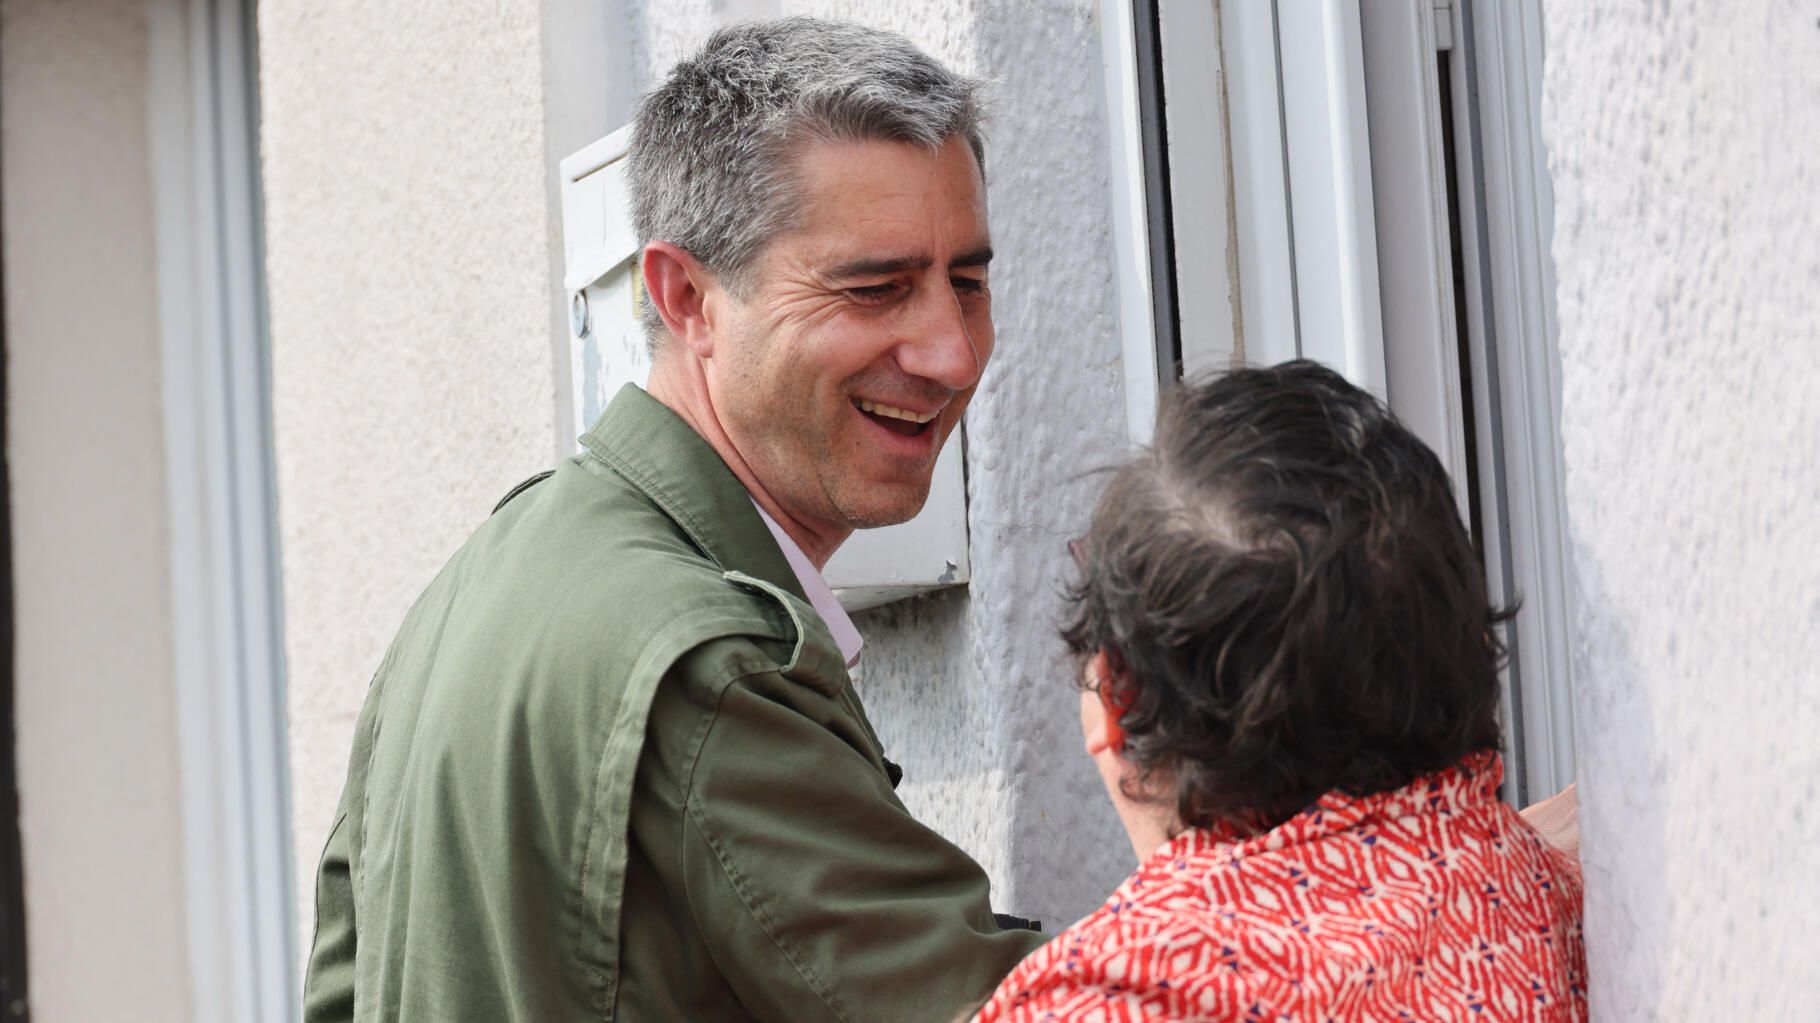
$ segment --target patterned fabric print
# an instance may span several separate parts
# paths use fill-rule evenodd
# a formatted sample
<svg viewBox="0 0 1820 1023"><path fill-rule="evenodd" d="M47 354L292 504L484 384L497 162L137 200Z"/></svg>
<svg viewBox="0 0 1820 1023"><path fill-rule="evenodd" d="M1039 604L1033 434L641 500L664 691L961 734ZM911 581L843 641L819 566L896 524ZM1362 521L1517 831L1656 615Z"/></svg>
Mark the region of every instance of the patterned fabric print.
<svg viewBox="0 0 1820 1023"><path fill-rule="evenodd" d="M1495 795L1503 770L1497 756L1484 752L1399 790L1358 799L1331 792L1305 813L1260 836L1233 843L1196 829L1161 846L1098 910L1020 963L976 1017L978 1023L1154 1021L1566 1021L1586 1017L1585 959L1581 928L1582 884L1577 863L1550 847Z"/></svg>

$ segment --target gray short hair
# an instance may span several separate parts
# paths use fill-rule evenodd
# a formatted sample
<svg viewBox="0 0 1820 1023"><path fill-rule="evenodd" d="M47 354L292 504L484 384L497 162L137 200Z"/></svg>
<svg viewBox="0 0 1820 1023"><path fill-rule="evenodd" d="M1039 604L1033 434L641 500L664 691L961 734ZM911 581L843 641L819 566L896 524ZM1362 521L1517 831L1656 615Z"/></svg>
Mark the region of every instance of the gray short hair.
<svg viewBox="0 0 1820 1023"><path fill-rule="evenodd" d="M765 244L794 225L800 206L790 159L804 144L819 141L903 141L935 149L957 136L965 138L984 174L979 79L955 73L895 33L803 16L734 25L716 31L698 52L679 63L639 107L630 144L628 170L635 226L641 247L652 240L668 241L689 253L738 294L749 289L748 269ZM654 346L662 333L662 321L647 302L644 323Z"/></svg>

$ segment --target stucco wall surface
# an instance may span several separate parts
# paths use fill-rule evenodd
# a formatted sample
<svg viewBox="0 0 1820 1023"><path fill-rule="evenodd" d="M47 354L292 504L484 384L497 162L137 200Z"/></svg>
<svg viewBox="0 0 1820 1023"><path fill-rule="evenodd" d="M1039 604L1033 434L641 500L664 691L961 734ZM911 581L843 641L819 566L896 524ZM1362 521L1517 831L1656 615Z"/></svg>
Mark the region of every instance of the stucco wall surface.
<svg viewBox="0 0 1820 1023"><path fill-rule="evenodd" d="M48 0L7 0L0 8L0 105L4 105L4 216L8 441L13 537L16 744L32 1018L48 1023L102 1020L176 1021L191 1018L180 840L169 551L152 182L148 130L149 23L141 0L105 0L73 6Z"/></svg>
<svg viewBox="0 0 1820 1023"><path fill-rule="evenodd" d="M368 682L410 603L509 487L552 460L555 400L548 166L544 134L542 45L538 0L475 0L422 4L268 0L259 4L263 161L275 435L283 567L296 863L304 937L313 918L310 883L345 775L352 731Z"/></svg>
<svg viewBox="0 0 1820 1023"><path fill-rule="evenodd" d="M1820 696L1813 685L1820 654L1820 207L1820 14L1811 3L1548 3L1544 128L1553 182L1567 492L1576 575L1575 677L1594 1018L1608 1020L1813 1019L1810 985L1820 968L1820 800Z"/></svg>
<svg viewBox="0 0 1820 1023"><path fill-rule="evenodd" d="M1097 2L942 0L912 6L881 0L699 0L693 3L644 4L631 27L637 89L646 90L717 25L744 18L799 14L848 19L899 32L958 70L995 80L987 147L989 211L996 257L991 271L998 347L968 414L966 440L972 582L967 588L886 607L855 617L867 645L858 688L889 755L906 769L900 794L914 813L979 859L993 880L995 909L1043 919L1053 932L1094 908L1136 864L1078 737L1078 702L1055 630L1067 540L1084 532L1097 487L1079 477L1125 450L1124 403L1116 323Z"/></svg>

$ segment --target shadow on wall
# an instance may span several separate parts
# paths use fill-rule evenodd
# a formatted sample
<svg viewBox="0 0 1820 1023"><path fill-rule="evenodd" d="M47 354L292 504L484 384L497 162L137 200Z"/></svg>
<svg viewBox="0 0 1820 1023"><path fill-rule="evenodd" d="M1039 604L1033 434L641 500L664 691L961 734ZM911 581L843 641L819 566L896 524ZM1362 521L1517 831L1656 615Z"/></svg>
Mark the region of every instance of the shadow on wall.
<svg viewBox="0 0 1820 1023"><path fill-rule="evenodd" d="M867 642L856 685L887 756L905 770L898 794L914 816L976 857L994 880L993 909L1042 920L1051 934L1094 909L1135 865L1121 828L1091 761L1082 752L1072 667L1050 621L1056 601L1031 593L1042 627L1024 637L1034 651L1046 651L1013 661L1017 677L1001 677L999 661L983 664L975 652L974 622L968 589L958 588L887 605L855 616ZM1049 598L1061 585L1044 578Z"/></svg>
<svg viewBox="0 0 1820 1023"><path fill-rule="evenodd" d="M978 670L971 664L967 588L957 587L876 607L853 617L865 640L857 687L886 754L904 768L906 783L975 782L999 763L983 743L980 728L989 718L994 695L981 689Z"/></svg>
<svg viewBox="0 0 1820 1023"><path fill-rule="evenodd" d="M885 756L899 764L904 772L897 794L917 819L953 842L981 863L995 882L994 909L1011 912L997 886L1010 876L1011 865L1005 858L1004 824L1012 796L1009 778L994 748L998 695L985 689L972 654L968 589L959 587L884 605L853 616L865 642L855 686L878 735Z"/></svg>
<svg viewBox="0 0 1820 1023"><path fill-rule="evenodd" d="M1627 628L1613 603L1597 555L1570 516L1569 527L1573 569L1571 600L1574 642L1573 659L1582 861L1586 894L1586 927L1591 1016L1604 1020L1651 1020L1674 1017L1660 1011L1665 988L1663 943L1674 923L1667 877L1666 765L1660 759L1651 689L1644 680Z"/></svg>

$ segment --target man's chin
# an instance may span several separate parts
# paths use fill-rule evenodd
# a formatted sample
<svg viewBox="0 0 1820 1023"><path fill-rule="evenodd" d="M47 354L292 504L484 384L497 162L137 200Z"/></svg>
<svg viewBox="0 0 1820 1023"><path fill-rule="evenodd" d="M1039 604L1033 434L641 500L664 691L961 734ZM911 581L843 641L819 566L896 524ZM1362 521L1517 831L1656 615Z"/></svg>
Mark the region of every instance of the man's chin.
<svg viewBox="0 0 1820 1023"><path fill-rule="evenodd" d="M901 484L883 485L872 488L865 495L854 495L842 503L841 511L845 522L853 529L875 529L908 521L920 511L926 502L930 488L927 480L917 484Z"/></svg>

